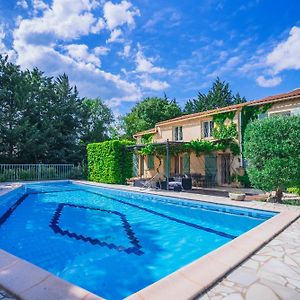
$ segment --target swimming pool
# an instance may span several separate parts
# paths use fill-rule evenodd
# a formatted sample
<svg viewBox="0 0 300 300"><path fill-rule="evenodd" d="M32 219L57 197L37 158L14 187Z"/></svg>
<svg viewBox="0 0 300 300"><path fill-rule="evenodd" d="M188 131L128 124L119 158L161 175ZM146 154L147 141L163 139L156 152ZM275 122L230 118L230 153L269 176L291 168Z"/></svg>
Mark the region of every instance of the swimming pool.
<svg viewBox="0 0 300 300"><path fill-rule="evenodd" d="M107 299L121 299L143 288L221 246L273 216L276 213L270 212L173 198L70 183L50 183L48 184L28 184L2 197L0 203L0 248L31 262L72 283L80 286Z"/></svg>

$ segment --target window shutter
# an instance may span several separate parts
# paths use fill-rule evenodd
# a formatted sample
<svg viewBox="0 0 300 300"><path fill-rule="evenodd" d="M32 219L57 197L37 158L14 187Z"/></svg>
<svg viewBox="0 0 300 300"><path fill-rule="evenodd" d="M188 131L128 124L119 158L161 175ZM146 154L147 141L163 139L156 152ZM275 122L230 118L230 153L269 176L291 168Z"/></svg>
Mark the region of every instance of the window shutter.
<svg viewBox="0 0 300 300"><path fill-rule="evenodd" d="M209 136L212 137L213 135L214 126L214 122L212 121L209 122L210 127L210 131Z"/></svg>
<svg viewBox="0 0 300 300"><path fill-rule="evenodd" d="M179 139L180 141L183 140L183 134L182 127L179 127Z"/></svg>
<svg viewBox="0 0 300 300"><path fill-rule="evenodd" d="M185 174L189 174L190 172L190 157L189 153L184 153L183 158L183 173Z"/></svg>
<svg viewBox="0 0 300 300"><path fill-rule="evenodd" d="M154 156L152 155L148 155L148 169L154 169Z"/></svg>
<svg viewBox="0 0 300 300"><path fill-rule="evenodd" d="M203 122L203 135L204 137L208 137L208 122Z"/></svg>
<svg viewBox="0 0 300 300"><path fill-rule="evenodd" d="M178 127L175 127L175 135L174 138L176 142L178 139Z"/></svg>

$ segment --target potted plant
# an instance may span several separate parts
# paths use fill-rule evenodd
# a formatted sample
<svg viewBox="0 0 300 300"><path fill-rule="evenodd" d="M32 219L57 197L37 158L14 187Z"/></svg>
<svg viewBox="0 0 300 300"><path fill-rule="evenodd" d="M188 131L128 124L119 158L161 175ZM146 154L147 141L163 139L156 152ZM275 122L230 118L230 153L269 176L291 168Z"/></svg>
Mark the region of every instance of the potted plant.
<svg viewBox="0 0 300 300"><path fill-rule="evenodd" d="M229 192L229 198L232 200L238 201L242 201L245 200L246 194L243 192L235 191L231 191L233 192Z"/></svg>

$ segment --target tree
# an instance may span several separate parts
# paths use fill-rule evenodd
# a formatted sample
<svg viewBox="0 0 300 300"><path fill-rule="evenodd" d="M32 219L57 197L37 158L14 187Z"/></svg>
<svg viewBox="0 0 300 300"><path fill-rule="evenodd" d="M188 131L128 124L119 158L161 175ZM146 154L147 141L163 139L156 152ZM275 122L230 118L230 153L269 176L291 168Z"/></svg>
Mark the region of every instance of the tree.
<svg viewBox="0 0 300 300"><path fill-rule="evenodd" d="M99 98L94 99L84 98L81 103L80 108L80 120L81 124L80 131L80 139L81 143L85 148L87 144L97 142L101 142L109 138L110 126L114 120L113 115L109 107Z"/></svg>
<svg viewBox="0 0 300 300"><path fill-rule="evenodd" d="M32 70L21 71L20 67L7 61L9 60L0 56L0 163L78 163L85 159L86 155L85 147L88 142L100 142L108 138L109 127L112 121L112 114L109 108L99 99L91 99L79 98L77 89L71 85L66 74L60 75L56 79L46 76L36 68Z"/></svg>
<svg viewBox="0 0 300 300"><path fill-rule="evenodd" d="M300 116L294 116L292 117L273 117L261 120L257 120L247 125L245 132L244 154L249 166L247 170L248 175L251 182L254 187L267 191L271 191L276 190L275 196L269 199L273 201L281 202L283 190L289 187L300 185Z"/></svg>
<svg viewBox="0 0 300 300"><path fill-rule="evenodd" d="M131 110L131 112L125 115L122 120L123 126L125 133L125 138L132 139L133 135L137 132L149 129L154 127L156 123L173 118L177 117L182 115L182 111L180 107L177 103L175 99L169 100L166 95L164 98L153 97L151 98L147 98L140 102L135 105Z"/></svg>
<svg viewBox="0 0 300 300"><path fill-rule="evenodd" d="M229 106L229 105L242 103L246 101L245 97L241 97L239 93L234 96L229 86L229 84L224 81L221 81L219 76L215 81L210 89L207 94L199 93L196 99L188 100L186 104L183 112L187 114L205 111L222 107Z"/></svg>

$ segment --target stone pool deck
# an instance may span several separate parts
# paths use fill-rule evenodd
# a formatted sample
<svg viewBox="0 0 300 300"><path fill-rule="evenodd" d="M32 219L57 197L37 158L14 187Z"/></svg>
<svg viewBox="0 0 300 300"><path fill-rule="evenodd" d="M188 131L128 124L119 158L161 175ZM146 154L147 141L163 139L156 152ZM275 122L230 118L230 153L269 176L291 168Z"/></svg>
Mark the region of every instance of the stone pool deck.
<svg viewBox="0 0 300 300"><path fill-rule="evenodd" d="M251 300L262 299L266 300L279 299L300 299L300 218L300 207L250 201L238 202L225 197L210 196L184 193L176 193L168 191L154 191L137 188L113 185L95 184L95 185L112 188L118 188L130 191L136 191L195 200L260 209L278 211L279 215L267 221L265 225L252 230L252 235L238 237L239 243L232 241L231 245L223 246L221 251L206 256L199 260L198 264L192 264L184 267L150 286L128 297L128 299L160 299L176 299L219 300L217 299L237 300L242 299ZM12 292L18 294L14 288L0 281L0 299L17 299L5 292L1 284ZM87 297L73 297L69 294L67 298L62 297L58 299L83 299ZM35 294L36 285L29 289ZM0 279L4 269L0 266ZM93 299L101 299L100 297L92 296ZM52 298L46 297L42 299L54 299L52 293ZM222 270L223 279L219 276ZM220 267L220 272L215 270ZM86 182L77 183L92 184ZM253 255L253 249L257 250ZM73 286L75 290L79 287ZM79 291L76 295L84 291Z"/></svg>
<svg viewBox="0 0 300 300"><path fill-rule="evenodd" d="M280 234L228 275L221 281L204 294L197 299L200 300L254 300L259 299L270 300L289 299L293 300L300 299L300 219L298 219Z"/></svg>

